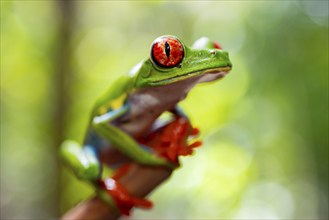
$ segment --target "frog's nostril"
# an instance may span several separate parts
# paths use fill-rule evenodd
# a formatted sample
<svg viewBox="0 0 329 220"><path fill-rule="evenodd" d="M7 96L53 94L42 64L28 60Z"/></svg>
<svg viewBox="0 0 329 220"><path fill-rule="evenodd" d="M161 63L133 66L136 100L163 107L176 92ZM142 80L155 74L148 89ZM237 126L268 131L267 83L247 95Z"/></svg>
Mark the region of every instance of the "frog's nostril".
<svg viewBox="0 0 329 220"><path fill-rule="evenodd" d="M216 50L211 50L210 53L212 55L216 55L217 51L216 53Z"/></svg>

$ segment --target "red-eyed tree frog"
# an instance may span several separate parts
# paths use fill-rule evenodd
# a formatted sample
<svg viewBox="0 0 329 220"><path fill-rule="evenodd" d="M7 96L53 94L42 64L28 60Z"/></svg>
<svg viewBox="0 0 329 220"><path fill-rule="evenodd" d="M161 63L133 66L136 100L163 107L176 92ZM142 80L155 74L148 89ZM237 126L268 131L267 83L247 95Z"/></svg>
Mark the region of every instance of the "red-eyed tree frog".
<svg viewBox="0 0 329 220"><path fill-rule="evenodd" d="M177 107L178 103L185 98L189 91L198 83L214 81L223 77L230 71L232 66L227 52L223 51L219 45L204 37L198 40L190 47L184 45L182 41L174 36L165 35L155 39L151 47L150 56L132 68L128 75L118 79L96 103L92 111L89 124L84 142L80 143L69 140L62 143L60 150L61 156L65 163L71 168L78 178L88 181L97 188L106 189L104 181L100 183L105 168L114 170L123 166L130 160L140 164L154 166L164 166L173 169L178 165L165 158L157 156L151 148L136 141L140 138L152 132L160 116L165 112L169 112L177 116L187 118L183 112ZM113 204L113 198L107 198L103 195L104 200ZM106 167L101 161L104 155L107 159ZM144 206L149 206L147 202Z"/></svg>

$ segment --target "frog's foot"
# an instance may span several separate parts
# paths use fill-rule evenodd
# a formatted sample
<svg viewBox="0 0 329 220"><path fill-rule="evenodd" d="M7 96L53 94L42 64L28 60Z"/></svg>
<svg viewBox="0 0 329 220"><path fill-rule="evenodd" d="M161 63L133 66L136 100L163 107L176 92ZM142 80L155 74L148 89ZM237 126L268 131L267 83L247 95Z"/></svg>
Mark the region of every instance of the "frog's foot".
<svg viewBox="0 0 329 220"><path fill-rule="evenodd" d="M130 212L133 207L148 209L152 208L153 205L152 202L146 199L140 198L135 197L128 193L128 192L125 188L118 180L121 177L127 173L129 169L130 165L128 164L129 165L125 165L117 170L113 177L109 178L105 178L104 180L99 180L98 182L101 188L105 190L112 197L121 213L128 216L130 215Z"/></svg>
<svg viewBox="0 0 329 220"><path fill-rule="evenodd" d="M194 151L194 148L201 146L202 142L196 138L199 134L199 130L197 128L193 128L190 123L186 118L181 117L175 119L167 130L167 132L164 132L162 138L163 144L167 143L167 147L162 149L165 149L165 154L167 158L171 161L178 161L178 156L185 156L192 155Z"/></svg>
<svg viewBox="0 0 329 220"><path fill-rule="evenodd" d="M171 162L176 163L174 164L179 165L178 156L185 156L193 154L193 149L202 145L201 141L196 140L196 139L200 131L196 128L193 128L187 118L183 117L176 116L176 118L172 121L163 127L157 130L145 137L142 143L146 145L151 147L157 154Z"/></svg>
<svg viewBox="0 0 329 220"><path fill-rule="evenodd" d="M192 128L191 126L191 130L188 135L189 135L188 139L189 144L187 144L184 146L180 146L177 150L176 154L179 156L186 156L191 155L194 153L194 149L198 147L202 146L202 141L196 139L196 138L199 134L200 133L198 128Z"/></svg>

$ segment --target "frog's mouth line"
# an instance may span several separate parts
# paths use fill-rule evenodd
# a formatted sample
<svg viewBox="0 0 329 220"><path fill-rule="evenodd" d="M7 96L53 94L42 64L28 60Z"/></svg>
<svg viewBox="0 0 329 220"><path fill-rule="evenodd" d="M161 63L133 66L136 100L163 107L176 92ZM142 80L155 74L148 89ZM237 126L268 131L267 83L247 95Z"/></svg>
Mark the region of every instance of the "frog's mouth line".
<svg viewBox="0 0 329 220"><path fill-rule="evenodd" d="M168 79L160 80L150 83L151 86L154 86L163 85L163 83L173 83L182 80L190 78L196 76L202 76L206 74L216 74L216 79L221 78L228 74L231 69L230 65L225 67L220 67L202 70L200 70L183 75L178 76Z"/></svg>

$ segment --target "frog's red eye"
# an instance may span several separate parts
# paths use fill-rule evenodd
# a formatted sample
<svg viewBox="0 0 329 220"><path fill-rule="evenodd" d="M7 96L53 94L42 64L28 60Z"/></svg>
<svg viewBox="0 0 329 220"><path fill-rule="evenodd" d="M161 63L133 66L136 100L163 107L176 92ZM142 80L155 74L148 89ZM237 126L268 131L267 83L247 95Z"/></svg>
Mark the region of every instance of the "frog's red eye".
<svg viewBox="0 0 329 220"><path fill-rule="evenodd" d="M183 59L184 55L184 48L181 42L177 39L173 37L160 37L154 41L151 51L151 58L153 62L157 65L161 67L173 67L179 65Z"/></svg>

